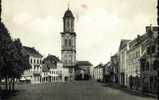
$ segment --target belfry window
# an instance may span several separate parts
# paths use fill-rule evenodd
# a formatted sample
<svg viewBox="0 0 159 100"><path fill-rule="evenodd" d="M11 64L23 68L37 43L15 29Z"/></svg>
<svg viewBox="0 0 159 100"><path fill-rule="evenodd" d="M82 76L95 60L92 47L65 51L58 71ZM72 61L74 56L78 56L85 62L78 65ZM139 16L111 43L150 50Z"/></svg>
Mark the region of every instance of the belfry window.
<svg viewBox="0 0 159 100"><path fill-rule="evenodd" d="M65 39L65 46L67 46L67 39Z"/></svg>
<svg viewBox="0 0 159 100"><path fill-rule="evenodd" d="M69 40L69 46L71 46L72 45L71 40L70 38Z"/></svg>

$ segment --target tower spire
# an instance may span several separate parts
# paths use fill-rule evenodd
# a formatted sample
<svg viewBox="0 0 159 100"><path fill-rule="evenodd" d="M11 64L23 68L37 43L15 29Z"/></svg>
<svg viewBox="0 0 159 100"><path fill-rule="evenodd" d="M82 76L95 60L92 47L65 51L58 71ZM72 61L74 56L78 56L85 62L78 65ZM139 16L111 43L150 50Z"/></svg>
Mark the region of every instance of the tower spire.
<svg viewBox="0 0 159 100"><path fill-rule="evenodd" d="M67 4L69 10L70 8L70 0L67 0Z"/></svg>

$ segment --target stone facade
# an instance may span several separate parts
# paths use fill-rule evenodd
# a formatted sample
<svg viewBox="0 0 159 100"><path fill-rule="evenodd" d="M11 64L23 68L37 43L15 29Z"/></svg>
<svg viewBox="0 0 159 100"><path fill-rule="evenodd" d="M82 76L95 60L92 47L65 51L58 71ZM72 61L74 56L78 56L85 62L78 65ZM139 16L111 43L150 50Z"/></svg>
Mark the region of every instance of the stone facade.
<svg viewBox="0 0 159 100"><path fill-rule="evenodd" d="M157 66L158 66L156 61L158 60L156 52L157 52L157 35L158 29L157 27L153 27L149 26L150 27L146 27L146 33L144 37L145 37L144 41L142 43L142 48L144 51L144 52L140 60L141 66L141 71L140 69L141 73L142 85L142 90L148 92L155 93L157 90Z"/></svg>
<svg viewBox="0 0 159 100"><path fill-rule="evenodd" d="M155 89L157 85L156 80L157 82L157 73L156 69L157 63L155 62L157 57L156 56L157 44L156 46L157 40L157 27L148 26L147 28L146 26L146 33L140 36L141 35L136 36L138 37L131 41L122 40L120 45L119 54L119 59L120 66L119 70L120 76L120 85L135 89L147 91L151 92L155 92L156 91Z"/></svg>
<svg viewBox="0 0 159 100"><path fill-rule="evenodd" d="M62 47L61 52L61 59L64 67L69 69L70 76L69 79L72 80L74 79L74 73L75 75L74 69L76 62L76 33L74 31L74 17L70 9L68 9L65 13L63 18L63 22L64 26L63 27L64 29L63 30L65 31L61 32L61 49Z"/></svg>
<svg viewBox="0 0 159 100"><path fill-rule="evenodd" d="M133 40L126 45L128 46L127 53L127 65L125 73L126 73L126 87L131 87L132 89L132 86L135 88L137 88L140 82L139 83L140 73L141 75L140 70L140 59L143 53L141 42L142 42L141 37L138 35L136 39ZM130 85L131 83L134 85Z"/></svg>

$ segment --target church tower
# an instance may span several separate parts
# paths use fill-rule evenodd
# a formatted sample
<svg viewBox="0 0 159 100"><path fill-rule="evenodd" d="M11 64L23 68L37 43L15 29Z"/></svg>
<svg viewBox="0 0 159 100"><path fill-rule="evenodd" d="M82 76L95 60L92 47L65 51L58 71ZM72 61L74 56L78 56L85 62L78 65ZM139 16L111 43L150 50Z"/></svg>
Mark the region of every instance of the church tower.
<svg viewBox="0 0 159 100"><path fill-rule="evenodd" d="M73 79L74 77L74 69L76 61L76 33L74 31L74 21L75 19L70 9L68 8L65 13L63 19L63 32L61 32L61 59L63 63L63 65L64 67L69 69L70 79Z"/></svg>

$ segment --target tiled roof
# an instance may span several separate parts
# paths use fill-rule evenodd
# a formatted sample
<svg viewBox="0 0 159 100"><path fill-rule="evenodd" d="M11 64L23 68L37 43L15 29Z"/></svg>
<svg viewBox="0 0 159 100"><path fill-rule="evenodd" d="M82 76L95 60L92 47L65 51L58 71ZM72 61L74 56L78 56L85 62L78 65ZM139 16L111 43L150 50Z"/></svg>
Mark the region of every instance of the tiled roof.
<svg viewBox="0 0 159 100"><path fill-rule="evenodd" d="M43 62L44 60L44 62L50 60L48 61L55 62L60 62L60 59L57 57L53 55L49 55L45 58L44 58Z"/></svg>
<svg viewBox="0 0 159 100"><path fill-rule="evenodd" d="M53 55L49 55L45 58L44 58L43 62L45 66L46 65L49 69L52 68L57 68L57 62L60 62L59 58Z"/></svg>
<svg viewBox="0 0 159 100"><path fill-rule="evenodd" d="M78 66L92 66L92 64L88 61L79 61L75 64Z"/></svg>
<svg viewBox="0 0 159 100"><path fill-rule="evenodd" d="M26 47L28 46L23 46L22 52L23 54L36 57L40 57L41 59L42 55L36 50L34 49L36 48Z"/></svg>

